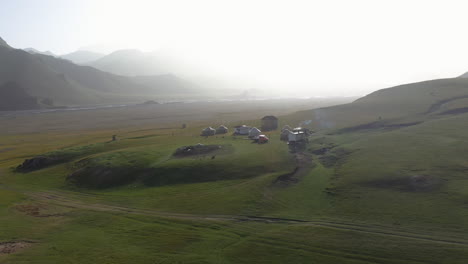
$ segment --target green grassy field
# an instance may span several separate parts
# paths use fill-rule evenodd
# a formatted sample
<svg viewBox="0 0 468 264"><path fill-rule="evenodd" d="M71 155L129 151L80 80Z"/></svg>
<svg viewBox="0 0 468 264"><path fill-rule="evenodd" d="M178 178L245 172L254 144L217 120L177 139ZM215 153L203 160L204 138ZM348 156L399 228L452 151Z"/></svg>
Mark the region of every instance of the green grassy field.
<svg viewBox="0 0 468 264"><path fill-rule="evenodd" d="M442 110L465 107L463 98L443 103L445 107L429 108L455 94L451 91L436 100L423 100L420 105L408 108L401 107L389 117L382 117L379 124L360 126L376 120L359 114L361 110L340 112L344 106L282 116L280 125L314 119L310 127L317 131L311 138L306 151L299 156L290 152L287 145L279 140L279 131L267 133L272 141L261 146L243 138L228 135L205 138L199 136L200 130L214 121L200 120L183 130L177 123L129 125L119 129L118 141L110 142L110 135L115 134L115 128L94 126L78 131L64 129L41 131L37 133L6 133L1 135L0 156L0 253L3 243L23 243L24 247L13 254L0 254L0 263L465 263L468 259L468 182L467 178L468 114L438 115ZM15 167L27 159L39 155L67 157L53 166L29 172L16 172ZM198 144L223 146L223 150L205 155L180 158L171 155L179 146ZM86 173L77 174L85 184L67 181L69 175L84 168ZM240 115L225 123L230 127L250 118L248 114ZM291 181L278 180L294 171L296 167L300 168ZM98 185L95 180L107 172L109 176ZM308 114L321 112L321 122ZM463 89L456 87L456 96L461 96ZM259 126L258 120L245 123ZM370 102L381 101L370 96ZM357 104L362 107L363 98Z"/></svg>

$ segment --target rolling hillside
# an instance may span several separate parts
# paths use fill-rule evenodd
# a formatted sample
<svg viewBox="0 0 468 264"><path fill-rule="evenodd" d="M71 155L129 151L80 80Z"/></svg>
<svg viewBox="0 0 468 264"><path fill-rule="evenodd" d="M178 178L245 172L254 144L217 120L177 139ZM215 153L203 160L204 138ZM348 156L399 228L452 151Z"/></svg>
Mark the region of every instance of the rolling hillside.
<svg viewBox="0 0 468 264"><path fill-rule="evenodd" d="M462 78L453 78L449 79L440 79L402 85L376 91L349 104L338 106L316 109L300 112L292 116L297 122L308 120L312 120L312 127L319 129L338 129L350 126L367 124L381 120L386 120L386 122L403 122L428 118L428 114L434 114L454 108L461 108L464 106L455 106L454 103L459 102L463 102L468 96L468 79Z"/></svg>
<svg viewBox="0 0 468 264"><path fill-rule="evenodd" d="M315 131L304 150L295 151L279 139L279 131L268 132L271 142L259 146L239 136L221 135L206 138L198 136L201 129L227 119L222 113L207 119L193 117L197 110L159 113L167 122L155 123L151 113L126 119L119 115L118 127L90 127L77 134L74 129L52 130L32 136L28 133L2 136L4 158L0 159L0 181L6 188L0 190L0 228L7 242L14 243L20 238L29 246L18 254L0 256L0 260L21 262L62 260L89 262L101 256L112 256L112 263L128 263L129 259L144 263L159 261L173 262L228 263L402 263L464 264L468 256L468 182L467 178L468 118L468 93L463 79L445 79L405 85L378 91L349 104L304 111L279 118L282 125L308 120ZM212 153L181 157L173 154L178 147L198 144L217 147ZM224 124L231 128L239 122L259 126L250 113ZM33 157L42 157L43 163L35 167L22 162ZM100 118L109 119L113 114L106 110L81 114L88 116L106 113ZM117 141L108 141L115 131L119 133ZM62 113L64 121L75 114ZM180 123L189 120L187 128L181 128ZM57 138L52 142L42 143L51 136ZM117 254L114 248L128 248ZM6 125L16 121L8 119Z"/></svg>
<svg viewBox="0 0 468 264"><path fill-rule="evenodd" d="M466 179L467 163L468 156L464 150L468 147L468 137L466 131L468 127L468 80L463 78L451 78L403 85L374 92L349 104L299 112L287 117L293 122L302 122L309 119L309 126L319 132L311 143L309 150L320 163L333 170L334 176L327 192L334 196L336 214L341 217L399 225L422 225L438 227L442 230L467 229L468 213L466 201L468 187Z"/></svg>

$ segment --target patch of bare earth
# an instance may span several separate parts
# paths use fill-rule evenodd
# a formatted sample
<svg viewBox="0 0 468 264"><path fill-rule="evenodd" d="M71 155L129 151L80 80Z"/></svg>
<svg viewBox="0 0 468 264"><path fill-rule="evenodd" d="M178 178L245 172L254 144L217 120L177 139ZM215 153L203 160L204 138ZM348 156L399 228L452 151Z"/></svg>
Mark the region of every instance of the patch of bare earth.
<svg viewBox="0 0 468 264"><path fill-rule="evenodd" d="M435 190L439 188L443 185L443 180L437 177L429 175L413 175L409 176L391 177L381 179L373 180L362 184L372 187L385 188L391 188L402 191L413 192L418 192L431 191Z"/></svg>
<svg viewBox="0 0 468 264"><path fill-rule="evenodd" d="M63 216L63 214L57 213L51 213L46 205L42 204L19 204L14 207L17 211L21 212L29 216L38 217L52 217Z"/></svg>
<svg viewBox="0 0 468 264"><path fill-rule="evenodd" d="M23 241L14 241L0 242L0 255L12 254L22 250L31 246L34 242L30 241L26 241L22 240Z"/></svg>

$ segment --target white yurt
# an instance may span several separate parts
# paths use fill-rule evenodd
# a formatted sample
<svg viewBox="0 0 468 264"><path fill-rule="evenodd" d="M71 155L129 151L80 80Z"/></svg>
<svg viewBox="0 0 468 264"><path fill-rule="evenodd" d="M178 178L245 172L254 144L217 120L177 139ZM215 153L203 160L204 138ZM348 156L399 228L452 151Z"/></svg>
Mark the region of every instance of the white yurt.
<svg viewBox="0 0 468 264"><path fill-rule="evenodd" d="M291 131L288 129L283 129L280 135L280 140L287 141L288 141L288 136Z"/></svg>
<svg viewBox="0 0 468 264"><path fill-rule="evenodd" d="M258 137L261 133L261 132L258 128L254 127L249 131L248 137L249 135L249 138L258 138Z"/></svg>
<svg viewBox="0 0 468 264"><path fill-rule="evenodd" d="M244 135L248 135L250 130L251 130L251 127L244 125L240 126L235 127L235 131L234 132L235 134Z"/></svg>
<svg viewBox="0 0 468 264"><path fill-rule="evenodd" d="M208 128L203 129L201 135L204 136L211 136L216 134L216 130L215 129L211 127L206 127Z"/></svg>
<svg viewBox="0 0 468 264"><path fill-rule="evenodd" d="M228 128L226 126L222 125L220 126L216 129L216 134L224 134L228 133Z"/></svg>

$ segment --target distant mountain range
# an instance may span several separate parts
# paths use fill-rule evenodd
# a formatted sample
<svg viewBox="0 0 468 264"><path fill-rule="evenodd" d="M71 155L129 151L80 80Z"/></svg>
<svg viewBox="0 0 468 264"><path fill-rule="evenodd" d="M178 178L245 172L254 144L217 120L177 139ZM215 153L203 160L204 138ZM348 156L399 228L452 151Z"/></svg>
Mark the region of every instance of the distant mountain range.
<svg viewBox="0 0 468 264"><path fill-rule="evenodd" d="M60 57L67 60L74 62L76 64L82 64L91 63L105 56L105 54L103 54L95 52L83 50L79 50L68 54L61 55Z"/></svg>
<svg viewBox="0 0 468 264"><path fill-rule="evenodd" d="M196 94L201 91L196 86L173 75L150 76L144 77L129 77L116 75L87 66L80 66L67 60L34 52L32 53L10 47L7 42L0 38L0 99L0 109L5 110L32 109L40 107L47 107L77 105L104 104L131 102L142 102L149 99L157 100L158 98L181 94L187 95Z"/></svg>
<svg viewBox="0 0 468 264"><path fill-rule="evenodd" d="M120 75L128 76L153 75L167 74L173 72L174 69L171 70L168 61L163 58L158 56L154 53L147 53L137 50L128 49L130 50L119 50L86 64L88 65L104 71Z"/></svg>
<svg viewBox="0 0 468 264"><path fill-rule="evenodd" d="M42 51L44 52L35 49L33 48L26 48L23 50L31 54L40 54L50 56L56 57L56 55L50 51Z"/></svg>
<svg viewBox="0 0 468 264"><path fill-rule="evenodd" d="M213 92L222 91L217 93L217 96L221 96L225 98L233 96L242 96L246 90L252 91L256 90L258 92L250 92L251 98L255 98L256 94L260 97L274 95L274 91L270 89L264 89L261 85L257 86L252 82L244 82L243 78L228 79L215 75L211 72L207 72L203 67L198 67L190 62L186 61L174 54L159 52L144 52L134 49L128 49L124 50L118 50L94 61L83 64L103 71L119 75L132 77L139 76L149 76L171 74L184 78L197 85ZM139 78L147 80L152 78Z"/></svg>
<svg viewBox="0 0 468 264"><path fill-rule="evenodd" d="M161 98L172 98L212 96L218 87L223 87L226 93L228 87L213 79L193 78L190 82L180 78L179 74L186 72L188 68L182 63L152 52L143 52L136 50L119 50L107 55L89 51L82 50L60 56L56 55L49 51L42 52L32 48L22 50L11 47L7 42L0 38L0 110L12 110L62 106L140 102L147 100L157 100ZM458 87L468 85L464 80L468 79L468 72L456 78L447 80L445 85ZM230 89L231 94L224 94L224 98L244 98L249 94L239 86ZM442 85L438 80L423 83L424 87ZM203 83L203 89L193 83ZM419 82L410 86L420 86ZM410 102L414 107L418 102ZM237 97L232 96L238 93Z"/></svg>

